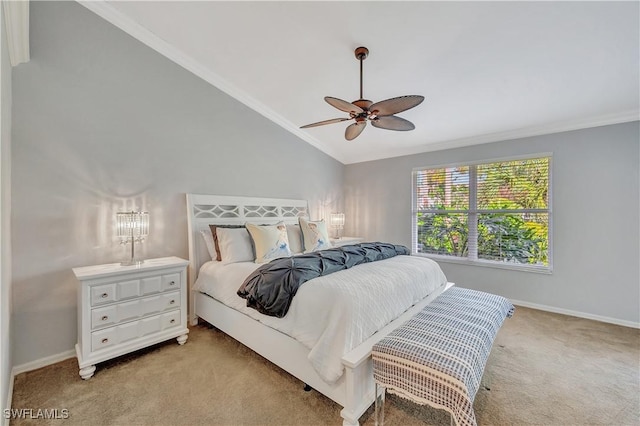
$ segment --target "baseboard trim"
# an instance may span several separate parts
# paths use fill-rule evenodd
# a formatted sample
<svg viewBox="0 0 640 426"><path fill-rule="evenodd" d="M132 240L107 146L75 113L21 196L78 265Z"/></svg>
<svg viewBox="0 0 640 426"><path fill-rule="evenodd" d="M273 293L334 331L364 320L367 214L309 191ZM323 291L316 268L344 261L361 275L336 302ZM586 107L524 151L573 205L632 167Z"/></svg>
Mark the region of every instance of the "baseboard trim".
<svg viewBox="0 0 640 426"><path fill-rule="evenodd" d="M13 367L12 372L13 376L26 372L31 371L54 364L58 362L73 358L77 355L74 349L46 357Z"/></svg>
<svg viewBox="0 0 640 426"><path fill-rule="evenodd" d="M539 310L587 319L633 328L640 329L640 323L608 317L586 313L584 312L570 310L544 305L522 301L510 299L511 303L515 305Z"/></svg>
<svg viewBox="0 0 640 426"><path fill-rule="evenodd" d="M10 409L11 408L14 383L15 374L14 374L13 370L11 370L9 380L7 399L5 407L6 408ZM10 422L10 419L3 416L3 426L9 426Z"/></svg>

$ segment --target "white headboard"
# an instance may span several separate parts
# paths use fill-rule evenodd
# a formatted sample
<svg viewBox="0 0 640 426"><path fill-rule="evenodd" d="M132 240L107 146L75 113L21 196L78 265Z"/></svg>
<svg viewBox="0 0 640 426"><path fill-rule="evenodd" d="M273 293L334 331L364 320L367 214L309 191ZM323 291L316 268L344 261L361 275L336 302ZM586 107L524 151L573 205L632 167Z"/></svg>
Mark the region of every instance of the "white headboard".
<svg viewBox="0 0 640 426"><path fill-rule="evenodd" d="M298 223L298 217L309 217L308 202L304 200L261 198L194 194L186 194L187 216L188 220L189 268L189 291L193 287L200 267L206 262L211 260L202 237L200 231L208 228L210 224L244 224L248 222L263 224L276 223L282 221L286 223ZM191 312L194 306L189 306Z"/></svg>

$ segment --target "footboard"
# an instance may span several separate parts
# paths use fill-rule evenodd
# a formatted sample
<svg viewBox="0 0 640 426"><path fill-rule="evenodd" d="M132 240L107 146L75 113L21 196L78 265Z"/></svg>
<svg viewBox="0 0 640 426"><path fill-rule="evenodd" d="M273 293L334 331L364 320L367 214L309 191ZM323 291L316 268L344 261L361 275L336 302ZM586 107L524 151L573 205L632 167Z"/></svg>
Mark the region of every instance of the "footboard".
<svg viewBox="0 0 640 426"><path fill-rule="evenodd" d="M345 368L344 381L345 389L344 402L340 404L344 407L340 412L343 419L343 426L354 426L359 424L359 419L366 410L375 402L375 383L373 375L373 364L371 358L371 350L375 344L415 315L442 293L453 286L453 282L446 285L418 303L343 357L342 362Z"/></svg>

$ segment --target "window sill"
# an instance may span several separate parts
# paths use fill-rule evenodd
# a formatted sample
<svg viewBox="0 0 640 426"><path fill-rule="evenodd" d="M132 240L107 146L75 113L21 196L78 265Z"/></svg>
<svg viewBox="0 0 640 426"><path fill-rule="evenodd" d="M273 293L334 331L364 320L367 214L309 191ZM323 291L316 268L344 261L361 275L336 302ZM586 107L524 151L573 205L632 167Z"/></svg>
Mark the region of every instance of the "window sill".
<svg viewBox="0 0 640 426"><path fill-rule="evenodd" d="M525 272L536 273L548 275L552 275L552 267L537 266L509 263L505 262L503 263L491 261L475 260L455 258L448 256L436 255L412 252L412 255L429 258L438 262L461 264L471 266L489 267L491 268L511 270Z"/></svg>

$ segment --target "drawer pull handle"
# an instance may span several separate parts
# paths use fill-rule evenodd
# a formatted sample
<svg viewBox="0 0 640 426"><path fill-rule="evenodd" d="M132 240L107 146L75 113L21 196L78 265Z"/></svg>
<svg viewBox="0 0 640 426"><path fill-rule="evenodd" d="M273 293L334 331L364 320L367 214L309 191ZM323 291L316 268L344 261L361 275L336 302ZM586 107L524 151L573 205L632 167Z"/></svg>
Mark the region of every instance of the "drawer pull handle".
<svg viewBox="0 0 640 426"><path fill-rule="evenodd" d="M108 320L108 316L104 315L106 316L102 316L101 320L104 321Z"/></svg>
<svg viewBox="0 0 640 426"><path fill-rule="evenodd" d="M101 343L105 344L108 343L108 338L103 338L105 339L102 339Z"/></svg>
<svg viewBox="0 0 640 426"><path fill-rule="evenodd" d="M175 300L171 300L170 303L171 304L175 304Z"/></svg>
<svg viewBox="0 0 640 426"><path fill-rule="evenodd" d="M170 322L171 324L175 323L175 319L171 319Z"/></svg>
<svg viewBox="0 0 640 426"><path fill-rule="evenodd" d="M175 281L172 281L168 284L171 286L175 285Z"/></svg>
<svg viewBox="0 0 640 426"><path fill-rule="evenodd" d="M104 293L100 296L103 298L107 298L108 297L108 293Z"/></svg>

